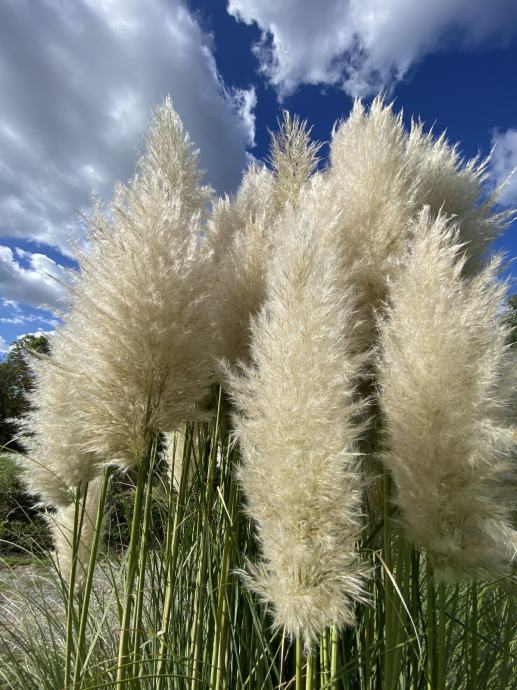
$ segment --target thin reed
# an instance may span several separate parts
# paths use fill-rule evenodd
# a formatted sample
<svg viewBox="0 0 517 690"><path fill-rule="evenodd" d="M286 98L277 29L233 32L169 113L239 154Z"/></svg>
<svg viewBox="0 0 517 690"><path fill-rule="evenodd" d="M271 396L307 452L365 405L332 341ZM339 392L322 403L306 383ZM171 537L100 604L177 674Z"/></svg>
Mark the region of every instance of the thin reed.
<svg viewBox="0 0 517 690"><path fill-rule="evenodd" d="M184 473L176 491L173 476L159 467L156 446L147 462L156 466L154 472L132 482L132 514L140 514L138 538L134 532L129 547L98 556L95 572L88 568L87 585L73 596L73 616L67 617L68 593L73 590L45 560L26 593L9 582L9 566L4 563L0 571L2 614L0 618L0 687L28 690L119 688L173 690L254 688L308 690L451 688L509 689L517 669L517 618L511 597L489 583L438 585L424 553L404 543L392 529L384 532L390 537L378 540L384 525L372 523L362 536L358 551L373 570L367 588L370 605L355 604L356 628L324 630L306 656L302 646L272 627L272 621L257 597L244 586L237 571L257 555L253 526L246 514L243 496L232 469L237 457L227 430L215 422L187 426L182 461L193 473ZM144 538L152 526L146 497L151 496L156 509L154 519L166 526L159 540ZM225 402L221 396L219 418L223 419ZM385 520L394 520L388 509ZM136 538L141 548L133 548Z"/></svg>

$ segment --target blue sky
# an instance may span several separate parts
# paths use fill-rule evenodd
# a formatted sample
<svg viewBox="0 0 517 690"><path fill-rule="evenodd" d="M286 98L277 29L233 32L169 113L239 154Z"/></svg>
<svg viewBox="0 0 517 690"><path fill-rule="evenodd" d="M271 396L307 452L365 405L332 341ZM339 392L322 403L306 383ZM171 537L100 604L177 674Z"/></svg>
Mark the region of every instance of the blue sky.
<svg viewBox="0 0 517 690"><path fill-rule="evenodd" d="M72 244L84 242L84 230L77 214L89 211L91 190L108 200L114 181L131 177L152 108L168 93L201 153L201 162L207 173L207 180L221 192L235 190L250 154L259 159L266 157L270 134L283 108L309 119L316 139L328 141L333 123L348 114L355 95L369 99L381 91L404 110L406 121L416 116L457 142L465 155L487 154L496 143L491 171L494 185L517 165L517 4L512 0L434 0L433 4L412 0L211 0L146 0L0 0L0 351L22 333L53 330L58 320L44 305L63 311L68 269L74 266ZM517 257L516 224L496 245ZM501 201L508 206L517 206L517 174L510 182Z"/></svg>

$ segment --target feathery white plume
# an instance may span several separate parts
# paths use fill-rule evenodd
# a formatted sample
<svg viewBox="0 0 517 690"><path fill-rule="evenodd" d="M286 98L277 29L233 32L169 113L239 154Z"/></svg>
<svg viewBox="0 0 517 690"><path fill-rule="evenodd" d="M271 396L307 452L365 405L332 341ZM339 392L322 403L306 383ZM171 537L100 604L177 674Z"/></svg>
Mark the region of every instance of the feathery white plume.
<svg viewBox="0 0 517 690"><path fill-rule="evenodd" d="M362 597L363 570L357 559L356 544L360 529L362 483L355 446L360 430L353 420L359 406L353 401L360 360L350 354L352 298L331 243L321 241L321 229L318 224L318 205L305 203L297 214L290 208L282 218L282 239L278 241L274 260L267 276L266 300L263 309L252 323L252 363L232 378L232 393L239 411L235 416L236 431L243 456L239 472L250 515L257 524L262 556L260 564L251 567L250 585L273 609L275 625L310 644L327 624L345 625L354 622L353 603Z"/></svg>
<svg viewBox="0 0 517 690"><path fill-rule="evenodd" d="M413 209L411 183L405 159L406 138L401 115L395 116L391 106L385 107L380 99L375 99L369 111L364 108L360 101L356 101L349 118L334 129L330 151L331 165L328 176L335 202L342 211L339 231L347 256L349 268L354 274L361 316L366 330L363 345L366 349L371 345L373 310L385 297L387 276L398 258L407 237L407 223Z"/></svg>
<svg viewBox="0 0 517 690"><path fill-rule="evenodd" d="M83 392L81 388L74 385L74 362L64 356L41 356L33 357L31 365L35 380L35 389L29 394L30 410L19 423L21 431L20 436L27 454L18 457L24 471L24 481L29 493L39 497L41 503L64 506L73 502L77 486L92 481L98 472L98 458L82 450L86 440L82 444L74 414L78 398ZM50 336L49 341L51 350L59 336ZM67 355L80 353L67 351Z"/></svg>
<svg viewBox="0 0 517 690"><path fill-rule="evenodd" d="M247 361L249 357L250 318L258 312L263 303L265 272L276 243L276 233L281 231L276 220L286 204L296 205L300 191L306 187L317 166L317 155L320 145L310 141L310 131L307 124L285 112L278 134L273 134L270 158L272 172L252 164L244 177L240 188L234 200L225 199L217 205L209 227L209 241L214 247L218 289L214 301L214 313L219 332L220 356L232 362L238 360Z"/></svg>
<svg viewBox="0 0 517 690"><path fill-rule="evenodd" d="M459 244L459 229L450 228L441 214L434 220L426 208L415 223L413 247L400 273L390 287L390 305L381 324L381 355L379 359L380 401L386 424L386 449L384 460L394 478L397 504L401 511L401 521L409 538L429 551L438 570L445 574L462 575L490 574L499 577L512 575L512 562L517 556L517 534L511 531L511 515L514 504L515 468L515 428L509 420L509 406L516 381L515 367L506 345L507 331L500 314L506 286L496 281L497 260L472 280L462 277L466 259Z"/></svg>
<svg viewBox="0 0 517 690"><path fill-rule="evenodd" d="M479 156L467 161L461 156L457 145L451 145L444 134L435 139L432 132L425 133L422 123L413 122L407 141L407 158L415 190L415 206L418 210L424 205L429 205L431 213L435 216L440 212L453 217L459 229L459 233L467 258L464 269L468 273L479 271L487 261L487 251L490 245L503 231L514 214L506 211L495 213L494 206L500 190L489 194L489 169L490 157L483 159Z"/></svg>
<svg viewBox="0 0 517 690"><path fill-rule="evenodd" d="M320 142L310 141L311 130L306 121L302 121L296 115L292 117L286 109L283 114L283 119L279 124L278 133L271 133L271 148L269 159L274 176L273 201L277 210L281 210L288 204L295 204L301 191L310 180L318 165L318 153L321 147Z"/></svg>
<svg viewBox="0 0 517 690"><path fill-rule="evenodd" d="M208 191L200 186L195 153L178 117L168 99L156 113L147 141L147 155L140 161L137 174L129 186L118 188L108 216L98 208L92 218L91 251L80 256L81 271L73 289L73 304L65 324L55 337L51 356L68 381L67 388L75 391L65 418L77 432L81 451L123 466L133 465L146 453L150 435L160 431L170 431L183 421L196 415L196 405L203 401L211 381L212 353L211 323L207 315L206 299L208 263L198 250L201 217L205 214ZM39 446L44 448L46 428L39 427L36 412L26 430L40 437ZM62 476L66 477L75 472L75 455L71 453L68 460L63 458ZM35 392L33 401L36 411L49 393L42 384Z"/></svg>
<svg viewBox="0 0 517 690"><path fill-rule="evenodd" d="M98 205L91 218L91 251L79 256L80 270L72 290L72 305L65 322L52 339L50 357L36 363L37 384L31 395L31 410L22 423L22 439L28 452L25 460L26 480L31 492L40 494L42 501L65 507L73 498L75 488L97 476L101 463L112 462L126 468L138 462L147 451L151 434L174 429L185 420L196 416L211 383L213 354L211 321L207 316L208 261L198 250L200 227L208 199L208 190L199 185L200 173L196 166L197 156L168 98L155 115L147 141L147 154L139 163L138 173L128 187L119 186L107 214Z"/></svg>

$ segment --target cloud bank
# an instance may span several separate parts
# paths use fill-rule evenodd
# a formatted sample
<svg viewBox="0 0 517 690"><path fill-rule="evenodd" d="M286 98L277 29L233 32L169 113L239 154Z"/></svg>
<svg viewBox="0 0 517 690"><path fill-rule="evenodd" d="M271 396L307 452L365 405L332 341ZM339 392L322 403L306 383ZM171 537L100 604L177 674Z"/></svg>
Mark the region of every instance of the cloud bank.
<svg viewBox="0 0 517 690"><path fill-rule="evenodd" d="M495 184L506 183L499 200L501 204L508 206L517 207L517 129L509 129L505 131L497 130L493 132L492 139L492 144L494 148L491 164L491 168L492 174Z"/></svg>
<svg viewBox="0 0 517 690"><path fill-rule="evenodd" d="M261 70L282 97L291 94L300 83L340 85L350 96L363 96L389 89L406 76L411 68L426 55L450 46L472 48L488 43L500 44L508 40L517 29L517 4L512 0L439 0L420 2L413 0L326 0L320 3L309 0L229 0L228 12L237 19L248 24L256 23L262 32L261 41L253 47Z"/></svg>
<svg viewBox="0 0 517 690"><path fill-rule="evenodd" d="M67 291L65 285L70 282L70 275L67 270L45 255L40 253L33 253L17 248L13 252L9 247L0 245L0 294L4 298L4 302L20 302L38 308L47 306L53 309L62 311L66 307ZM16 309L11 319L16 318Z"/></svg>
<svg viewBox="0 0 517 690"><path fill-rule="evenodd" d="M66 255L71 251L68 238L81 239L80 225L76 221L77 212L88 207L92 187L103 197L109 197L114 180L125 180L133 174L137 147L142 148L141 135L145 132L152 107L170 94L196 145L202 149L200 163L207 172L207 180L220 190L229 190L236 186L246 161L246 148L254 143L254 91L229 91L219 76L210 46L211 41L180 0L25 0L0 1L0 235L30 239L57 247Z"/></svg>

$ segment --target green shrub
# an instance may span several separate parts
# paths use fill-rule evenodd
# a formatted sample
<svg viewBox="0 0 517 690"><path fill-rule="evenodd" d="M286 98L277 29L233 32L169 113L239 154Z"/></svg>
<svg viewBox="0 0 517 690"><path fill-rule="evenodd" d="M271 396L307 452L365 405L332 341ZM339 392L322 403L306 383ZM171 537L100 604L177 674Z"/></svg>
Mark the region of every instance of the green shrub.
<svg viewBox="0 0 517 690"><path fill-rule="evenodd" d="M0 457L0 553L39 552L51 546L50 534L46 523L42 516L40 511L34 508L34 499L27 495L20 478L21 471L12 456L4 455Z"/></svg>

